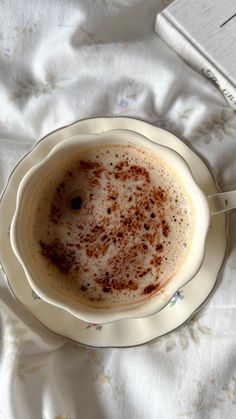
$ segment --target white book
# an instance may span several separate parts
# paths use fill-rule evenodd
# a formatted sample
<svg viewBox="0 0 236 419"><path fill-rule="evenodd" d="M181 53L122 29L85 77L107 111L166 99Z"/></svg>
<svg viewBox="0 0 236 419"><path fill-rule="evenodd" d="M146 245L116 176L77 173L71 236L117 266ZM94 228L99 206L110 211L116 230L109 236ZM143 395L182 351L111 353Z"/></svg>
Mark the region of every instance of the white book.
<svg viewBox="0 0 236 419"><path fill-rule="evenodd" d="M236 0L176 0L172 4L157 15L155 29L158 35L166 42L190 65L196 69L220 89L228 104L234 109L236 109Z"/></svg>

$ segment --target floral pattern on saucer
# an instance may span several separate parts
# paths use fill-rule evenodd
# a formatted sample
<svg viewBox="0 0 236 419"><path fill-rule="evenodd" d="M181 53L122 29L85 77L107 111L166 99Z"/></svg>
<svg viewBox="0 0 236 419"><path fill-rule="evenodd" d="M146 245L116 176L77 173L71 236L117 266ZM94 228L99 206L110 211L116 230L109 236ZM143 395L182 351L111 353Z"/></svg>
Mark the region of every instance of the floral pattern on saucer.
<svg viewBox="0 0 236 419"><path fill-rule="evenodd" d="M201 158L196 154L179 138L167 131L142 121L123 117L110 118L95 118L84 120L50 134L39 142L19 163L11 175L1 201L0 208L0 241L5 244L0 249L0 259L9 287L16 298L39 323L57 335L80 344L97 347L129 347L144 344L176 330L187 322L203 304L215 288L219 271L223 262L227 245L226 215L222 214L213 217L207 240L205 258L199 272L191 281L175 294L166 307L154 315L144 318L123 320L104 325L96 324L89 324L80 320L66 311L47 303L38 297L31 289L24 272L12 250L9 235L8 227L11 223L14 212L17 189L23 175L35 164L48 154L54 145L75 135L82 134L98 133L115 129L124 129L133 130L160 144L166 145L181 154L191 168L194 177L199 185L208 196L218 191L213 176ZM217 241L218 246L214 246Z"/></svg>

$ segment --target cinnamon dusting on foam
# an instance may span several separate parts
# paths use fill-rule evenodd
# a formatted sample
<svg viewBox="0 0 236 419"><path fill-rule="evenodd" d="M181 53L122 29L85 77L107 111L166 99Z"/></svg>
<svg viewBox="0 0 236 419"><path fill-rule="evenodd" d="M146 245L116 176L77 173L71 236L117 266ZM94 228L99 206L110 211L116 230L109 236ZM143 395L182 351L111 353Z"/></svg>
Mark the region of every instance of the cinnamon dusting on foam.
<svg viewBox="0 0 236 419"><path fill-rule="evenodd" d="M107 307L140 302L160 290L179 269L187 252L191 234L191 214L190 205L179 184L165 165L147 153L129 146L108 146L89 151L70 162L62 173L57 174L56 179L50 181L41 194L33 228L35 256L40 254L41 264L47 269L49 282L66 294L94 306Z"/></svg>

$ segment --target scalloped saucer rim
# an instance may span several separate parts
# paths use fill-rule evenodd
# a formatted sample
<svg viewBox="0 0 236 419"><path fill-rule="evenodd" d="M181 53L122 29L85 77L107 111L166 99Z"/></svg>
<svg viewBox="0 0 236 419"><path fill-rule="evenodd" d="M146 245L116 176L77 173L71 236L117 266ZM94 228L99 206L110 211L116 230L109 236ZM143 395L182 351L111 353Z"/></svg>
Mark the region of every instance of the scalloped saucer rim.
<svg viewBox="0 0 236 419"><path fill-rule="evenodd" d="M20 160L11 174L0 201L0 243L5 243L0 248L0 262L8 284L14 296L30 313L44 327L57 335L79 344L94 347L127 347L141 345L154 340L176 330L188 322L198 309L202 307L215 288L220 270L224 261L227 245L227 215L221 214L214 216L207 240L205 258L200 271L191 281L175 294L168 306L156 314L142 319L123 320L103 326L89 324L78 319L61 309L52 306L40 300L30 287L22 269L11 248L9 237L9 227L15 207L16 193L20 180L29 168L49 152L53 145L74 135L81 133L93 133L122 128L139 132L154 141L165 144L179 152L187 161L198 183L207 194L216 193L218 189L215 181L210 171L203 160L182 140L170 132L154 126L146 122L137 119L125 117L105 117L103 118L91 118L79 121L51 133L42 139ZM217 237L218 246L213 246Z"/></svg>

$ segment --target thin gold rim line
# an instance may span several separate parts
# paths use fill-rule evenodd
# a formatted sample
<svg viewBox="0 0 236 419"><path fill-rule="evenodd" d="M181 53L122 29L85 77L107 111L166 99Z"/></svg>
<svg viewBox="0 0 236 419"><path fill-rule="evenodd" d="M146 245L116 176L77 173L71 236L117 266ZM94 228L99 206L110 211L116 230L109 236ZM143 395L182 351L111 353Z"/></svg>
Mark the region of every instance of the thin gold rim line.
<svg viewBox="0 0 236 419"><path fill-rule="evenodd" d="M159 336L149 340L145 342L134 345L122 346L97 346L85 344L74 340L74 339L64 336L50 329L38 320L35 316L16 296L11 286L7 275L0 258L0 266L2 270L7 284L12 294L15 299L30 315L38 324L51 333L58 337L62 338L67 341L72 342L79 346L90 348L99 348L103 349L114 348L124 349L142 346L146 344L154 342L161 339L165 336L176 332L180 328L186 325L199 310L204 306L207 301L211 297L218 285L222 269L226 260L226 256L228 251L229 244L228 225L228 214L226 214L226 221L225 225L226 231L226 247L223 260L217 275L216 280L212 289L200 306L195 309L186 320L174 329ZM209 164L202 156L200 157L196 151L186 143L185 139L181 136L177 135L170 130L155 126L150 123L138 118L131 117L115 116L103 116L97 117L85 118L74 122L68 125L59 128L49 133L34 144L34 145L18 162L11 172L9 176L6 184L1 194L0 199L0 205L4 195L6 191L11 178L13 174L19 165L38 145L40 143L50 135L55 133L61 130L72 126L79 122L81 122L96 119L127 119L136 120L144 123L148 125L151 125L155 128L160 128L172 134L184 142L184 144L200 158L203 160L208 169L211 174L217 188L220 192L219 186L213 174L213 172Z"/></svg>

